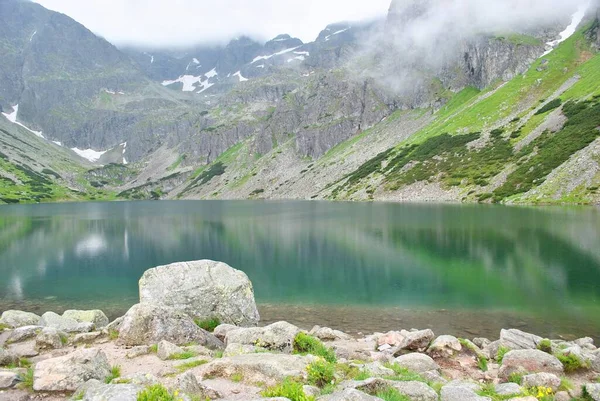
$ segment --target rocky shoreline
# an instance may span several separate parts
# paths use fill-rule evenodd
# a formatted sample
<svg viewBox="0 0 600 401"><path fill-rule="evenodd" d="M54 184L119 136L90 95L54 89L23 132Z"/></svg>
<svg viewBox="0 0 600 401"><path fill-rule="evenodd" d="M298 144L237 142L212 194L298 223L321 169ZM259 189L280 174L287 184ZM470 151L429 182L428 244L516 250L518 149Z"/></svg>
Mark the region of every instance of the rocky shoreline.
<svg viewBox="0 0 600 401"><path fill-rule="evenodd" d="M590 337L569 341L547 339L515 329L501 330L498 339L466 339L434 334L432 330L402 330L353 336L338 330L316 326L308 332L284 321L261 327L251 282L245 274L223 263L211 261L197 261L163 266L148 270L140 280L140 301L123 316L111 322L101 310L67 311L60 315L49 311L40 316L24 311L3 311L0 320L0 401L59 400L111 401L248 400L271 399L297 401L408 401L494 401L499 400L536 401L600 400L600 351Z"/></svg>

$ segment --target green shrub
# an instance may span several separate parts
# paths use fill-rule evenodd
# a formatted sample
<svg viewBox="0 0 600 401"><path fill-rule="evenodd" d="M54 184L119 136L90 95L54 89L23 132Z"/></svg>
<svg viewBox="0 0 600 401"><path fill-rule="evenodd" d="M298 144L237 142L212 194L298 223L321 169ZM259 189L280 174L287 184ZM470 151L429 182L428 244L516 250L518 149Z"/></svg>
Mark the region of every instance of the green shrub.
<svg viewBox="0 0 600 401"><path fill-rule="evenodd" d="M195 321L196 325L205 330L209 332L214 332L215 328L221 324L220 320L217 316L212 318L203 320L195 319Z"/></svg>
<svg viewBox="0 0 600 401"><path fill-rule="evenodd" d="M556 98L545 105L536 112L535 115L540 115L552 110L556 109L562 105L562 101L560 98Z"/></svg>
<svg viewBox="0 0 600 401"><path fill-rule="evenodd" d="M510 351L510 349L504 346L500 346L498 349L496 359L497 362L501 364L505 355Z"/></svg>
<svg viewBox="0 0 600 401"><path fill-rule="evenodd" d="M304 355L309 354L322 357L328 362L332 363L336 363L336 357L334 351L330 348L326 347L321 341L316 338L309 335L301 332L295 337L294 342L294 353Z"/></svg>
<svg viewBox="0 0 600 401"><path fill-rule="evenodd" d="M381 392L376 393L376 397L383 399L385 401L410 401L412 400L408 397L400 393L396 389L392 388L388 388L388 389L380 391Z"/></svg>
<svg viewBox="0 0 600 401"><path fill-rule="evenodd" d="M589 362L583 360L576 355L572 353L560 353L556 356L564 367L565 372L570 373L574 372L579 370L588 369L590 366Z"/></svg>
<svg viewBox="0 0 600 401"><path fill-rule="evenodd" d="M477 358L478 366L481 371L486 372L488 371L488 361L486 357L484 356L478 356Z"/></svg>
<svg viewBox="0 0 600 401"><path fill-rule="evenodd" d="M168 359L171 360L184 360L192 358L196 356L197 355L195 352L191 351L184 351L184 352L176 354L171 355Z"/></svg>
<svg viewBox="0 0 600 401"><path fill-rule="evenodd" d="M548 339L543 339L537 346L538 350L540 350L547 353L552 354L552 344L550 340Z"/></svg>
<svg viewBox="0 0 600 401"><path fill-rule="evenodd" d="M313 385L323 388L325 386L334 382L335 378L335 365L325 360L320 360L312 363L308 365L307 369L308 377L308 382Z"/></svg>
<svg viewBox="0 0 600 401"><path fill-rule="evenodd" d="M268 388L261 393L262 396L267 398L282 397L286 398L292 401L314 401L314 397L309 396L305 394L303 388L303 384L289 379L286 379L283 383L273 387Z"/></svg>
<svg viewBox="0 0 600 401"><path fill-rule="evenodd" d="M522 373L514 372L510 374L508 378L508 382L515 383L520 385L522 383L523 377L524 376Z"/></svg>
<svg viewBox="0 0 600 401"><path fill-rule="evenodd" d="M416 381L427 382L420 375L408 369L403 367L396 363L385 363L384 365L385 367L394 371L394 376L390 376L386 377L386 379L398 381Z"/></svg>
<svg viewBox="0 0 600 401"><path fill-rule="evenodd" d="M105 378L105 383L109 384L111 383L113 379L119 378L121 375L121 368L119 365L115 365L113 366L112 366L110 371L110 375Z"/></svg>
<svg viewBox="0 0 600 401"><path fill-rule="evenodd" d="M172 393L161 384L156 384L146 388L146 389L139 393L138 392L137 401L176 401L176 395Z"/></svg>

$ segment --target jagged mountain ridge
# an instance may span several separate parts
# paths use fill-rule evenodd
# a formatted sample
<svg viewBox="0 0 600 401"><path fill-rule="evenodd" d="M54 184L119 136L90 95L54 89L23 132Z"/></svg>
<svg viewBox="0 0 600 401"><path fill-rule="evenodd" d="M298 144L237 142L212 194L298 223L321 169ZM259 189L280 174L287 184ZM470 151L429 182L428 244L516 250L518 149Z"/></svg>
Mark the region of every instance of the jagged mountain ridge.
<svg viewBox="0 0 600 401"><path fill-rule="evenodd" d="M407 91L399 91L381 79L382 74L394 77L390 65L380 61L393 53L393 43L382 43L381 49L392 51L373 55L361 49L360 35L345 25L327 27L313 44L300 44L289 36L280 36L262 46L246 38L232 42L224 57L220 51L213 51L214 64L195 63L191 53L184 56L185 68L209 69L217 73L214 86L201 93L185 93L178 85L165 86L158 72L145 72L143 67L130 62L142 83L131 92L120 94L114 90L95 87L96 94L79 117L88 133L68 140L66 146L81 142L98 150L113 149L100 157L100 163L129 161L132 165L119 168L130 172L118 175L127 179L93 181L105 190L119 192L125 197L237 197L245 198L254 196L304 198L333 196L322 189L341 178L363 162L405 139L406 132L390 133L400 109L415 119L398 124L421 129L458 93L470 87L484 89L520 75L544 52L544 41L552 28L542 30L539 36L500 37L496 35L480 35L462 43L455 59L450 58L438 68L427 68ZM378 144L366 144L358 157L353 156L351 162L331 175L330 165L321 165L334 151L348 142L359 141L374 130L379 135ZM315 169L315 164L322 167L326 182L304 191L305 170ZM265 58L289 49L310 55L291 63L287 63L288 52ZM161 57L147 52L138 57L157 63ZM267 155L280 163L261 168ZM241 170L227 164L236 164L241 156L246 166ZM398 72L407 73L407 63L401 60ZM220 174L219 164L236 175ZM261 70L262 74L252 75L250 68ZM265 68L255 68L257 62L265 63ZM184 68L182 62L175 67ZM235 189L227 188L235 183Z"/></svg>

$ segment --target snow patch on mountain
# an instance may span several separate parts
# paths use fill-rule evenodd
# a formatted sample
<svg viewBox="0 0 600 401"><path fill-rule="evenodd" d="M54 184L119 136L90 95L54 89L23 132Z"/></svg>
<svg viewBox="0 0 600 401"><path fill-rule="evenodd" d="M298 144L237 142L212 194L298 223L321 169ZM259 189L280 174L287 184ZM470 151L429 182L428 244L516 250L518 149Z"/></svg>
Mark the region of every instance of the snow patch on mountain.
<svg viewBox="0 0 600 401"><path fill-rule="evenodd" d="M214 68L205 74L204 75L209 79L214 77L218 75L216 68Z"/></svg>
<svg viewBox="0 0 600 401"><path fill-rule="evenodd" d="M306 57L310 56L310 53L307 51L295 51L292 53L299 55L308 56Z"/></svg>
<svg viewBox="0 0 600 401"><path fill-rule="evenodd" d="M200 62L197 58L193 58L192 61L194 64L199 65L200 63Z"/></svg>
<svg viewBox="0 0 600 401"><path fill-rule="evenodd" d="M265 68L265 65L263 64L259 65L257 65L256 68Z"/></svg>
<svg viewBox="0 0 600 401"><path fill-rule="evenodd" d="M13 107L13 112L11 113L2 113L10 122L20 126L25 129L37 136L43 139L46 139L43 135L42 131L36 131L29 128L23 124L17 121L17 119L19 106L18 104L14 106Z"/></svg>
<svg viewBox="0 0 600 401"><path fill-rule="evenodd" d="M235 73L234 72L233 76L237 76L239 78L239 82L244 82L249 80L241 75L241 71L239 71Z"/></svg>
<svg viewBox="0 0 600 401"><path fill-rule="evenodd" d="M76 148L71 148L71 150L81 157L86 159L90 161L91 162L95 162L99 160L101 156L105 154L108 151L96 151L92 149L81 149L74 147Z"/></svg>
<svg viewBox="0 0 600 401"><path fill-rule="evenodd" d="M297 56L293 58L288 59L287 62L290 63L296 61L304 61L305 59L305 57L301 55L302 56Z"/></svg>
<svg viewBox="0 0 600 401"><path fill-rule="evenodd" d="M201 93L208 89L214 85L214 83L211 83L207 80L200 83L201 85L201 89L196 93Z"/></svg>
<svg viewBox="0 0 600 401"><path fill-rule="evenodd" d="M29 40L31 42L36 34L37 34L37 30L35 31L34 31Z"/></svg>
<svg viewBox="0 0 600 401"><path fill-rule="evenodd" d="M590 5L590 1L580 7L572 16L572 20L570 25L563 31L559 35L559 39L546 43L546 52L541 56L543 57L551 52L561 43L565 41L571 37L576 31L578 27L584 19L586 12Z"/></svg>
<svg viewBox="0 0 600 401"><path fill-rule="evenodd" d="M273 57L285 54L291 52L292 52L300 47L301 46L298 46L293 48L289 48L273 54L264 56L259 56L255 57L251 63L252 64L258 61L263 60L267 60Z"/></svg>
<svg viewBox="0 0 600 401"><path fill-rule="evenodd" d="M346 29L339 30L333 33L332 34L325 37L325 41L329 41L331 37L332 36L340 34L349 30L351 28L344 28Z"/></svg>
<svg viewBox="0 0 600 401"><path fill-rule="evenodd" d="M162 86L167 86L171 85L175 83L182 83L183 85L182 91L187 92L191 92L197 90L196 85L202 83L202 76L184 75L175 80L167 80L162 82Z"/></svg>

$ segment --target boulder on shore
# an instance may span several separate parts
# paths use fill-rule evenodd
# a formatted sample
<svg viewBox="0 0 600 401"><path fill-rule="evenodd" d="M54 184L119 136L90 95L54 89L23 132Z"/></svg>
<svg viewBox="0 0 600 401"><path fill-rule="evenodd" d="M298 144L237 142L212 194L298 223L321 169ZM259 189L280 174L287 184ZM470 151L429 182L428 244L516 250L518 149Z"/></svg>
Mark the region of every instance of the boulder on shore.
<svg viewBox="0 0 600 401"><path fill-rule="evenodd" d="M62 316L66 318L72 319L80 323L94 323L95 328L99 329L104 327L108 325L109 321L107 317L102 310L66 310Z"/></svg>
<svg viewBox="0 0 600 401"><path fill-rule="evenodd" d="M97 349L89 348L91 349L81 349L65 356L43 360L39 362L35 365L34 371L33 390L38 391L61 392L77 390L82 384L89 380L94 379L104 381L110 374L111 369L106 356L103 352Z"/></svg>
<svg viewBox="0 0 600 401"><path fill-rule="evenodd" d="M254 296L252 283L244 272L235 269L224 263L208 260L176 263L169 265L156 267L146 271L139 282L140 302L166 306L183 311L194 318L202 319L219 318L222 323L227 323L239 326L256 326L260 319Z"/></svg>
<svg viewBox="0 0 600 401"><path fill-rule="evenodd" d="M274 351L285 353L291 353L293 350L293 345L295 337L301 331L298 327L286 322L277 322L265 327L247 328L241 328L234 330L228 331L225 337L225 344L236 344L251 345Z"/></svg>
<svg viewBox="0 0 600 401"><path fill-rule="evenodd" d="M211 334L197 326L190 316L180 311L163 306L142 303L132 306L125 315L119 330L119 342L127 346L150 345L165 340L177 345L181 345L193 342L215 349L224 349L223 343Z"/></svg>
<svg viewBox="0 0 600 401"><path fill-rule="evenodd" d="M17 310L8 310L3 312L0 318L0 324L8 326L12 328L17 328L25 326L30 326L37 325L41 317L33 313L25 312Z"/></svg>
<svg viewBox="0 0 600 401"><path fill-rule="evenodd" d="M560 376L563 372L563 366L557 358L544 352L537 350L515 350L507 353L504 357L499 372L499 378L506 380L513 373L552 373Z"/></svg>
<svg viewBox="0 0 600 401"><path fill-rule="evenodd" d="M45 312L41 317L39 321L39 326L52 327L65 332L70 333L80 333L89 332L94 329L94 325L89 322L78 322L77 320L66 317L61 316L56 313L52 312Z"/></svg>

